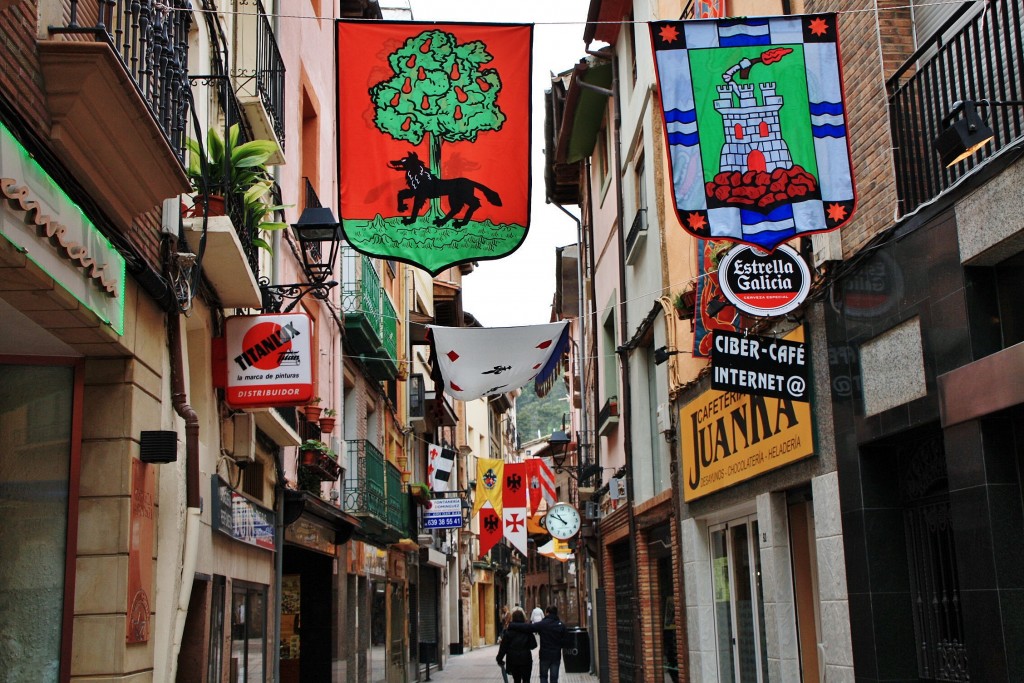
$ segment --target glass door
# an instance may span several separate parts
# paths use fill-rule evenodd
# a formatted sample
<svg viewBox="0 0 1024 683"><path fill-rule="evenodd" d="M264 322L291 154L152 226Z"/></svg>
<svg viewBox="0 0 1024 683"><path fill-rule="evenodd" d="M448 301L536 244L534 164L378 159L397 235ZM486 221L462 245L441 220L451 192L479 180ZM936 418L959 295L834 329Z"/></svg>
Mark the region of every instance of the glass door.
<svg viewBox="0 0 1024 683"><path fill-rule="evenodd" d="M761 683L767 679L767 659L760 557L757 541L758 525L755 515L710 527L709 534L717 649L720 681L736 683Z"/></svg>

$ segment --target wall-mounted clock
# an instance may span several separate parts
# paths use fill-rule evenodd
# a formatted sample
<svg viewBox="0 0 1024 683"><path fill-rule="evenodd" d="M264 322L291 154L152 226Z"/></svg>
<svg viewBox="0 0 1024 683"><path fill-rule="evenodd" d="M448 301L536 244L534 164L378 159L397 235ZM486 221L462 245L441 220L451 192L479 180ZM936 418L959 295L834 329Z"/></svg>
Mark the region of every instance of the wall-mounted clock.
<svg viewBox="0 0 1024 683"><path fill-rule="evenodd" d="M580 513L572 506L566 503L557 503L549 509L545 517L545 525L548 532L555 538L563 540L573 537L578 533L581 525Z"/></svg>

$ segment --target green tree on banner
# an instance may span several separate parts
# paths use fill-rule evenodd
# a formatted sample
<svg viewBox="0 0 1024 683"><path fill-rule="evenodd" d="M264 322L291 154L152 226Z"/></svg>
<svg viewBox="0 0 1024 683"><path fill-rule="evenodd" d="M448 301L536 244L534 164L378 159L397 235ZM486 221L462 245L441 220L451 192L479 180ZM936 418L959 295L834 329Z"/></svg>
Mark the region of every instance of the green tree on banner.
<svg viewBox="0 0 1024 683"><path fill-rule="evenodd" d="M374 123L379 130L395 139L419 145L426 136L429 146L429 169L438 178L444 177L441 172L441 142L475 141L480 132L500 130L506 118L495 102L501 89L501 80L497 70L481 68L493 59L482 41L474 41L459 45L454 34L432 29L408 39L402 47L389 55L388 60L394 75L372 87L369 92L375 108ZM439 199L433 199L431 213L435 216L441 215Z"/></svg>

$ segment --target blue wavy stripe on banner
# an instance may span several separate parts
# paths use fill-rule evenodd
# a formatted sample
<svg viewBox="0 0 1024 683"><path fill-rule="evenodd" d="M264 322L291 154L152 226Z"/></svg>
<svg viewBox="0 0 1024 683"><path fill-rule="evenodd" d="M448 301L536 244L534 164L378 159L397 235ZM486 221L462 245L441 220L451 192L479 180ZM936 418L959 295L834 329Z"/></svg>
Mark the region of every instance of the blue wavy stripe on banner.
<svg viewBox="0 0 1024 683"><path fill-rule="evenodd" d="M843 107L842 103L824 102L812 102L808 104L811 116L826 115L843 115Z"/></svg>
<svg viewBox="0 0 1024 683"><path fill-rule="evenodd" d="M680 145L686 147L696 146L699 142L699 137L697 133L668 133L668 140L670 145Z"/></svg>
<svg viewBox="0 0 1024 683"><path fill-rule="evenodd" d="M842 125L825 124L817 126L812 126L812 133L814 138L824 138L828 137L841 138L846 136L846 128Z"/></svg>
<svg viewBox="0 0 1024 683"><path fill-rule="evenodd" d="M720 37L720 47L739 47L763 45L767 45L771 44L771 39L770 35L756 35L752 36L739 34L734 36L724 36Z"/></svg>
<svg viewBox="0 0 1024 683"><path fill-rule="evenodd" d="M755 211L745 209L741 209L741 220L744 225L751 225L764 221L771 222L793 218L793 211L792 204L784 204L775 208L767 214Z"/></svg>
<svg viewBox="0 0 1024 683"><path fill-rule="evenodd" d="M665 112L665 117L666 123L696 123L696 113L694 109L682 111L677 109L673 109Z"/></svg>
<svg viewBox="0 0 1024 683"><path fill-rule="evenodd" d="M744 242L754 244L769 249L773 249L780 244L783 243L796 234L795 227L790 229L777 231L766 231L750 234L744 232L743 239Z"/></svg>
<svg viewBox="0 0 1024 683"><path fill-rule="evenodd" d="M718 25L722 27L747 26L767 26L769 23L769 19L765 18L744 18L746 19L732 20L721 20Z"/></svg>

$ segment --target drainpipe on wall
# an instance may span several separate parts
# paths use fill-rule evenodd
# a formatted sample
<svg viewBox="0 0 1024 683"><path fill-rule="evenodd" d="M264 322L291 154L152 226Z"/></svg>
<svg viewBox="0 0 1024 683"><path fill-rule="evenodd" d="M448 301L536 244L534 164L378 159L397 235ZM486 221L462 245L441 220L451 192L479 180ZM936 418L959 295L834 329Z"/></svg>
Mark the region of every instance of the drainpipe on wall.
<svg viewBox="0 0 1024 683"><path fill-rule="evenodd" d="M182 318L180 314L168 315L168 338L170 354L172 404L176 413L185 420L186 434L185 444L186 514L182 563L178 586L178 599L172 627L172 643L165 666L168 681L176 680L176 672L194 579L200 527L201 501L199 491L199 417L187 401L184 378L184 356L181 330Z"/></svg>

